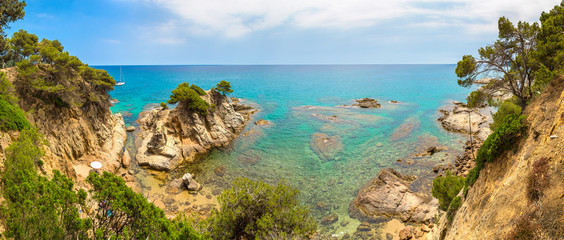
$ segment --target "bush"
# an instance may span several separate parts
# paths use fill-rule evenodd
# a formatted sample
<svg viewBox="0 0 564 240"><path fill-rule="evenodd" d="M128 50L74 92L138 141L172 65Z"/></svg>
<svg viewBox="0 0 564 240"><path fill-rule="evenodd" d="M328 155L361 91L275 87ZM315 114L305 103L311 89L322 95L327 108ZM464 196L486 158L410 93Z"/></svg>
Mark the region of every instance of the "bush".
<svg viewBox="0 0 564 240"><path fill-rule="evenodd" d="M14 95L15 91L15 89L11 82L8 79L4 72L0 72L0 99L4 99L5 100L11 104L15 104L18 102L18 98Z"/></svg>
<svg viewBox="0 0 564 240"><path fill-rule="evenodd" d="M549 186L550 182L548 174L548 160L546 157L542 157L533 163L533 167L528 177L527 186L527 195L531 201L536 201L540 199L543 195L544 190Z"/></svg>
<svg viewBox="0 0 564 240"><path fill-rule="evenodd" d="M484 142L478 151L476 158L476 166L472 169L467 177L465 185L470 186L474 184L478 177L480 171L484 166L485 162L492 162L515 143L519 136L525 132L526 128L524 122L525 116L514 114L510 114L501 121L499 126Z"/></svg>
<svg viewBox="0 0 564 240"><path fill-rule="evenodd" d="M274 187L262 182L248 180L250 179L236 179L232 188L222 193L218 198L221 211L214 210L210 219L212 239L260 239L270 235L285 236L306 236L315 232L317 227L306 208L300 207L297 199L298 195L298 190L283 183L279 183Z"/></svg>
<svg viewBox="0 0 564 240"><path fill-rule="evenodd" d="M166 103L162 102L161 101L160 105L164 111L165 110L168 109L168 105Z"/></svg>
<svg viewBox="0 0 564 240"><path fill-rule="evenodd" d="M464 185L464 178L458 176L452 175L450 171L447 171L445 176L441 176L434 179L433 182L432 195L439 200L439 205L440 209L446 211L451 203L451 202L460 191Z"/></svg>
<svg viewBox="0 0 564 240"><path fill-rule="evenodd" d="M505 118L510 115L520 115L522 111L521 107L518 105L509 100L507 100L502 103L495 114L493 114L493 118L494 122L490 125L490 130L495 131L500 125Z"/></svg>
<svg viewBox="0 0 564 240"><path fill-rule="evenodd" d="M447 211L447 218L449 222L452 222L453 218L461 204L461 198L462 197L458 196L454 198L450 204Z"/></svg>
<svg viewBox="0 0 564 240"><path fill-rule="evenodd" d="M225 95L234 91L231 89L230 82L228 82L224 80L220 81L216 86L216 90L224 95Z"/></svg>
<svg viewBox="0 0 564 240"><path fill-rule="evenodd" d="M518 219L516 224L511 232L509 232L505 239L508 240L525 240L540 239L540 228L539 224L537 224L535 220L534 213L526 213Z"/></svg>
<svg viewBox="0 0 564 240"><path fill-rule="evenodd" d="M206 93L203 89L198 86L194 84L193 84L189 87L192 89L201 96L207 95L206 94Z"/></svg>
<svg viewBox="0 0 564 240"><path fill-rule="evenodd" d="M481 90L479 88L478 90L471 92L469 96L466 98L467 102L467 106L470 108L474 108L483 106L488 99L487 95Z"/></svg>
<svg viewBox="0 0 564 240"><path fill-rule="evenodd" d="M25 113L18 105L14 105L10 103L4 99L0 99L0 131L16 130L20 130L31 127L31 125L25 117Z"/></svg>
<svg viewBox="0 0 564 240"><path fill-rule="evenodd" d="M180 83L176 89L172 91L172 94L167 102L170 104L174 104L180 102L179 106L183 106L190 110L196 111L202 115L206 116L208 112L208 108L210 107L209 103L202 99L199 94L190 87L189 83Z"/></svg>

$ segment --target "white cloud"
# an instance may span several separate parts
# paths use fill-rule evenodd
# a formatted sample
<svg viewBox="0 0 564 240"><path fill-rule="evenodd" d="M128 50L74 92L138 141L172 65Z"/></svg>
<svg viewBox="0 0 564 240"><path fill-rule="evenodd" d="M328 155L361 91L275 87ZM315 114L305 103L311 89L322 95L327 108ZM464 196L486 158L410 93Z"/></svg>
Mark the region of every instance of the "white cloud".
<svg viewBox="0 0 564 240"><path fill-rule="evenodd" d="M376 26L384 21L392 21L404 18L409 18L407 25L431 27L452 26L459 26L469 31L482 32L496 32L497 20L500 16L506 16L512 21L524 20L529 21L536 21L542 11L548 11L555 5L559 4L560 0L341 0L337 1L331 0L141 0L165 9L171 12L179 23L175 26L181 26L194 33L207 34L219 33L228 37L239 37L257 31L288 25L301 28L315 28L348 29Z"/></svg>

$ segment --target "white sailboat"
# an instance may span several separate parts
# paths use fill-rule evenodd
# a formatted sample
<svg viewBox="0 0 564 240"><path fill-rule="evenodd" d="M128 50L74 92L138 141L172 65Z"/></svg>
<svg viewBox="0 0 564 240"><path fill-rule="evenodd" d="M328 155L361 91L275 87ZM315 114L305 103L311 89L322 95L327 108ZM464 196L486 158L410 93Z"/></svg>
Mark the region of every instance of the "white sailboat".
<svg viewBox="0 0 564 240"><path fill-rule="evenodd" d="M118 82L116 82L116 86L120 86L125 84L125 79L122 71L122 67L120 65L120 77Z"/></svg>

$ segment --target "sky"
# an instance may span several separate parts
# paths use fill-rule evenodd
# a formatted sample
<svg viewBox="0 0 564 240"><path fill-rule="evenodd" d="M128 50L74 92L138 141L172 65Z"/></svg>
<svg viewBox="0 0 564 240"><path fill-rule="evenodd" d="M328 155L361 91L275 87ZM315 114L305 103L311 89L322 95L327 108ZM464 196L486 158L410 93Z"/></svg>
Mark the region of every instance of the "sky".
<svg viewBox="0 0 564 240"><path fill-rule="evenodd" d="M561 2L557 0L336 0L27 0L26 15L24 19L11 24L9 34L20 29L24 29L43 38L59 40L70 54L91 65L173 65L270 64L455 64L463 55L476 53L479 48L494 42L497 37L497 21L502 15L514 22L521 21L536 22L543 11L548 11Z"/></svg>

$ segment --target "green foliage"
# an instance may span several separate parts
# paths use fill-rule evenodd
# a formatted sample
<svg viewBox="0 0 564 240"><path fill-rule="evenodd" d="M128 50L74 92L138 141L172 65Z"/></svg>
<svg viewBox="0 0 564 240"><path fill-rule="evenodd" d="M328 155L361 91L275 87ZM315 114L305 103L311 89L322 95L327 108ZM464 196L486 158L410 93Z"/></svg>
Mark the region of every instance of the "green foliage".
<svg viewBox="0 0 564 240"><path fill-rule="evenodd" d="M518 105L514 103L510 100L505 100L507 101L502 102L498 109L496 113L493 114L493 122L490 126L490 130L494 131L498 128L505 118L510 115L520 115L522 111L522 108Z"/></svg>
<svg viewBox="0 0 564 240"><path fill-rule="evenodd" d="M29 33L21 28L19 31L14 33L10 41L11 49L18 60L26 58L32 55L37 53L38 49L38 39L37 35Z"/></svg>
<svg viewBox="0 0 564 240"><path fill-rule="evenodd" d="M161 101L160 105L164 111L165 110L168 109L168 105L166 103L162 102Z"/></svg>
<svg viewBox="0 0 564 240"><path fill-rule="evenodd" d="M28 44L22 40L17 41L13 37L12 42L19 45L13 45L18 59L23 59L17 63L18 77L24 81L26 91L30 91L33 96L60 107L81 106L85 104L96 103L107 104L109 98L108 91L112 90L116 83L114 79L104 70L94 69L83 63L76 57L71 55L67 52L59 41L43 39L40 43L33 41ZM32 38L24 31L19 35L23 35L17 39L27 39Z"/></svg>
<svg viewBox="0 0 564 240"><path fill-rule="evenodd" d="M542 157L533 163L533 167L528 177L527 182L527 195L531 201L536 201L540 199L544 195L544 191L550 184L550 179L548 173L549 168L548 163L548 158Z"/></svg>
<svg viewBox="0 0 564 240"><path fill-rule="evenodd" d="M207 95L206 94L206 93L203 89L198 86L194 84L193 84L189 87L192 89L201 96Z"/></svg>
<svg viewBox="0 0 564 240"><path fill-rule="evenodd" d="M3 0L2 3L1 1L2 5L0 8L0 31L3 35L4 29L8 28L8 23L16 21L23 18L25 15L24 8L26 5L25 1L15 0Z"/></svg>
<svg viewBox="0 0 564 240"><path fill-rule="evenodd" d="M182 106L190 110L195 111L199 113L204 116L208 114L208 108L211 106L206 101L202 99L198 93L190 87L189 83L180 83L176 89L172 91L172 94L167 102L170 104L174 104L175 103L180 102L179 106Z"/></svg>
<svg viewBox="0 0 564 240"><path fill-rule="evenodd" d="M299 206L297 198L298 194L298 190L283 183L279 183L274 187L262 182L255 182L245 178L235 180L232 189L227 190L220 195L218 199L222 211L214 211L210 219L211 229L211 234L214 239L260 239L272 234L290 236L288 235L301 236L306 236L313 233L317 228L307 209Z"/></svg>
<svg viewBox="0 0 564 240"><path fill-rule="evenodd" d="M530 24L526 22L519 22L516 26L505 17L501 17L498 22L499 39L492 45L484 47L478 50L480 57L477 59L472 56L466 54L458 63L455 71L458 77L458 85L465 87L471 87L478 76L482 76L486 74L490 74L498 76L502 84L495 86L500 88L509 87L514 95L518 97L521 101L521 105L524 106L529 98L533 96L531 86L534 79L534 70L538 69L539 65L536 61L535 55L532 50L536 47L537 41L536 37L539 30L539 27L537 23Z"/></svg>
<svg viewBox="0 0 564 240"><path fill-rule="evenodd" d="M467 102L467 106L470 108L474 108L483 106L488 99L488 98L484 92L479 89L478 90L471 92L469 96L466 98Z"/></svg>
<svg viewBox="0 0 564 240"><path fill-rule="evenodd" d="M452 222L453 218L461 204L461 198L460 196L456 196L451 202L448 208L447 213L447 218L449 222Z"/></svg>
<svg viewBox="0 0 564 240"><path fill-rule="evenodd" d="M451 203L451 202L460 191L464 185L464 178L454 175L452 175L450 171L447 171L445 176L440 176L434 179L433 182L432 195L439 200L439 208L446 211Z"/></svg>
<svg viewBox="0 0 564 240"><path fill-rule="evenodd" d="M538 39L537 56L538 60L550 71L554 71L561 70L564 62L564 1L557 5L550 11L542 13L540 19L541 25L537 39Z"/></svg>
<svg viewBox="0 0 564 240"><path fill-rule="evenodd" d="M476 166L469 173L466 179L465 186L468 187L475 183L481 170L484 166L485 162L492 162L515 143L519 136L525 133L526 127L524 120L526 116L515 114L509 114L501 121L499 125L493 133L489 135L480 148L476 156ZM465 193L467 192L467 188L465 188Z"/></svg>
<svg viewBox="0 0 564 240"><path fill-rule="evenodd" d="M220 81L216 86L216 90L224 95L225 95L234 91L231 89L230 82L228 82L224 80Z"/></svg>
<svg viewBox="0 0 564 240"><path fill-rule="evenodd" d="M76 192L73 188L73 181L55 170L51 180L38 174L35 166L40 166L43 153L40 147L45 143L37 129L27 129L22 131L17 141L11 144L7 151L7 155L4 172L2 173L3 195L6 201L2 204L2 217L5 221L6 233L7 237L15 239L81 239L87 238L87 231L90 225L90 220L79 217L78 209L84 209L86 194L83 190Z"/></svg>
<svg viewBox="0 0 564 240"><path fill-rule="evenodd" d="M18 100L18 99L15 95L15 89L11 82L8 79L5 73L4 72L0 72L0 99L2 99L10 103L11 104L16 104Z"/></svg>
<svg viewBox="0 0 564 240"><path fill-rule="evenodd" d="M20 109L18 105L12 104L4 99L0 99L0 131L16 130L20 130L31 127L30 123L28 121L25 117L25 112L21 109Z"/></svg>

